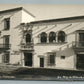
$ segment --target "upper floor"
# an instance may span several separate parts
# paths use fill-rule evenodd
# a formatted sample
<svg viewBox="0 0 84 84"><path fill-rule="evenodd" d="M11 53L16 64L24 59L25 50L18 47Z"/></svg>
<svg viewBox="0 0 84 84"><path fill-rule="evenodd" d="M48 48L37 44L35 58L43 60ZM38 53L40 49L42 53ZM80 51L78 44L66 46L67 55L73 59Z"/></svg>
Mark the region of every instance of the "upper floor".
<svg viewBox="0 0 84 84"><path fill-rule="evenodd" d="M0 45L3 49L3 45L7 44L11 44L13 49L14 48L16 47L16 49L19 44L20 44L21 40L20 38L23 36L20 34L22 30L20 26L20 22L21 23L25 22L24 23L30 22L35 20L35 16L22 7L18 7L18 8L11 9L0 11ZM5 41L4 40L4 39L9 39Z"/></svg>
<svg viewBox="0 0 84 84"><path fill-rule="evenodd" d="M70 17L58 19L49 20L35 21L28 24L29 23L25 24L24 25L24 30L26 30L26 32L24 36L24 40L23 42L27 43L34 42L32 43L36 46L44 46L48 47L46 46L50 47L48 46L58 47L63 45L72 44L72 47L77 47L75 48L80 47L84 47L82 44L84 44L84 16L77 16L75 17ZM31 30L31 34L27 33ZM27 38L28 40L30 42L27 42Z"/></svg>
<svg viewBox="0 0 84 84"><path fill-rule="evenodd" d="M24 22L25 23L33 21L35 21L35 16L22 7L20 7L18 8L10 9L2 11L0 11L0 32L2 30L6 31L4 30L9 30L10 28L13 29L13 28L19 26L17 25L21 25L19 24Z"/></svg>
<svg viewBox="0 0 84 84"><path fill-rule="evenodd" d="M33 48L34 45L43 46L43 45L48 46L52 46L56 45L58 47L62 45L68 44L71 43L75 46L73 47L79 47L77 46L83 47L83 45L82 45L84 41L84 31L83 33L84 27L84 16L79 16L63 18L47 20L37 21L35 21L35 16L33 15L29 12L23 8L21 7L17 8L7 10L1 11L0 12L0 44L12 44L13 49L14 48L21 44L22 46L23 47L28 48L26 47L32 48L31 47ZM30 43L32 45L29 47ZM25 23L23 24L20 23ZM25 43L25 47L24 45Z"/></svg>

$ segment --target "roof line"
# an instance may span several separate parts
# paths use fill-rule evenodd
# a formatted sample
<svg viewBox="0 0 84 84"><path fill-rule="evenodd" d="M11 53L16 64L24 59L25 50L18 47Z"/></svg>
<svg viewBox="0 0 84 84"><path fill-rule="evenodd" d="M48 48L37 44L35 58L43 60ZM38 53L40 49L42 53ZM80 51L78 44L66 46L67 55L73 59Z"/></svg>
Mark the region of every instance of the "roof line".
<svg viewBox="0 0 84 84"><path fill-rule="evenodd" d="M22 10L22 7L17 7L19 8L15 8L4 10L0 11L0 14L10 12L18 10Z"/></svg>
<svg viewBox="0 0 84 84"><path fill-rule="evenodd" d="M67 17L63 18L51 19L44 20L34 21L30 23L32 24L36 24L41 23L54 22L64 21L76 19L84 19L84 16L74 16L72 17Z"/></svg>
<svg viewBox="0 0 84 84"><path fill-rule="evenodd" d="M23 10L35 18L35 16L31 13L30 12L23 8Z"/></svg>
<svg viewBox="0 0 84 84"><path fill-rule="evenodd" d="M14 11L23 10L32 16L35 17L35 16L28 11L22 7L16 7L18 8L7 9L9 10L4 10L0 11L0 15L1 14Z"/></svg>

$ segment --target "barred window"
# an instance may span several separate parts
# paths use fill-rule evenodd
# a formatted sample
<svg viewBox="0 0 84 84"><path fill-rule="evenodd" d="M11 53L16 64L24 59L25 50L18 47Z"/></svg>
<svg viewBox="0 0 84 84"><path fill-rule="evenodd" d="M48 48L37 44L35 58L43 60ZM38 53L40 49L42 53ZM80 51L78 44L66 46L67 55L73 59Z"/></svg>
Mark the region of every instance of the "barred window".
<svg viewBox="0 0 84 84"><path fill-rule="evenodd" d="M10 36L9 35L5 35L3 38L3 42L4 44L3 43L4 46L2 47L9 48L10 40Z"/></svg>
<svg viewBox="0 0 84 84"><path fill-rule="evenodd" d="M10 28L10 18L6 18L5 20L4 18L4 28L5 30L9 30Z"/></svg>
<svg viewBox="0 0 84 84"><path fill-rule="evenodd" d="M49 53L49 58L48 62L50 63L47 64L54 65L55 63L55 59L56 53Z"/></svg>
<svg viewBox="0 0 84 84"><path fill-rule="evenodd" d="M47 41L47 34L44 32L42 32L41 35L41 40L40 38L41 42L42 43L46 43Z"/></svg>
<svg viewBox="0 0 84 84"><path fill-rule="evenodd" d="M56 33L54 32L50 32L49 35L49 42L51 43L56 41Z"/></svg>
<svg viewBox="0 0 84 84"><path fill-rule="evenodd" d="M9 63L10 55L9 57L9 52L8 52L4 54L3 57L3 62L5 63Z"/></svg>

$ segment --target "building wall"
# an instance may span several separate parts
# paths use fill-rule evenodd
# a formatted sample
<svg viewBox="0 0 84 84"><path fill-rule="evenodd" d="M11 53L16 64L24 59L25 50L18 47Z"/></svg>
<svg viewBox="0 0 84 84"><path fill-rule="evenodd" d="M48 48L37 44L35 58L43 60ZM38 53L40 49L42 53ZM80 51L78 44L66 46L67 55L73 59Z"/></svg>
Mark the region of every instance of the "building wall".
<svg viewBox="0 0 84 84"><path fill-rule="evenodd" d="M23 10L22 11L22 23L28 23L32 21L35 21L35 17L32 16Z"/></svg>
<svg viewBox="0 0 84 84"><path fill-rule="evenodd" d="M20 30L20 24L22 20L21 20L21 16L22 16L21 11L14 11L15 12L5 13L0 15L2 18L0 18L1 24L0 27L1 29L0 30L1 30L1 38L0 38L0 44L3 44L3 36L5 36L5 35L9 35L10 37L9 38L10 38L10 41L9 42L11 44L11 49L9 50L10 51L10 63L14 63L14 62L17 62L17 60L19 60L20 55L17 56L17 55L13 55L13 53L11 52L19 50L19 46L18 45L20 44L20 41L21 41L21 35L20 35L20 32L21 30ZM5 18L10 18L10 29L9 30L4 30L4 20ZM0 55L2 55L1 57L0 63L2 63L2 57L3 56L2 53ZM5 53L2 50L3 54ZM16 56L16 57L15 57Z"/></svg>
<svg viewBox="0 0 84 84"><path fill-rule="evenodd" d="M1 14L0 17L0 29L1 33L0 40L0 44L3 44L3 36L6 35L10 35L10 41L11 47L8 51L10 52L10 63L13 64L21 64L21 60L22 62L21 58L22 59L21 57L20 44L23 38L21 37L23 36L22 33L22 27L19 25L24 22L26 22L24 23L32 21L35 19L27 13L22 10L20 10L18 11L10 12ZM4 19L6 18L10 18L10 29L8 30L4 30ZM1 51L0 58L0 63L2 63L2 58L4 53L5 52Z"/></svg>
<svg viewBox="0 0 84 84"><path fill-rule="evenodd" d="M20 25L21 21L22 23L22 17L21 19L22 15L22 12L20 11L16 13L16 15L15 13L13 17L11 17L11 24L10 22L11 26L10 31L11 31L11 35L10 39L11 45L11 53L10 58L11 56L10 61L10 63L18 63L16 62L20 61L20 53L19 54L13 53L16 51L20 52L20 49L19 51L20 47L20 43L22 38L22 36L21 32L22 34L21 30L22 32Z"/></svg>
<svg viewBox="0 0 84 84"><path fill-rule="evenodd" d="M36 67L40 67L40 57L43 57L44 59L44 67L47 68L52 68L61 69L59 68L66 69L75 69L76 65L76 55L72 47L72 42L76 40L75 31L78 30L83 30L84 23L84 19L80 20L81 19L77 20L65 21L58 22L54 22L50 23L49 21L49 23L35 24L33 28L33 37L35 45L34 47L35 51L34 60L34 66ZM53 31L57 33L61 30L64 31L67 35L66 39L66 43L51 43L53 44L49 43L44 43L46 44L38 43L40 42L39 38L40 40L39 36L42 32L46 32L49 37L49 32ZM51 66L47 64L48 57L47 53L49 52L56 52L55 63L55 65ZM65 56L65 59L61 59L61 56Z"/></svg>

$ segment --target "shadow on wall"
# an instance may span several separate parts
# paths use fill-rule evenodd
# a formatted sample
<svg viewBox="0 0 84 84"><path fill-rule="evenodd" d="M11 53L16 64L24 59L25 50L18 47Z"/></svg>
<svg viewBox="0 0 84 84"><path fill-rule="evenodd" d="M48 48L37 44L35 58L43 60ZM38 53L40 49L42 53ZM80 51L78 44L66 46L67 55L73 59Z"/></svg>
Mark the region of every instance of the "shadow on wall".
<svg viewBox="0 0 84 84"><path fill-rule="evenodd" d="M74 56L75 54L75 53L72 47L67 47L69 48L65 48L58 51L56 52L60 55L59 56L63 55L64 56Z"/></svg>

